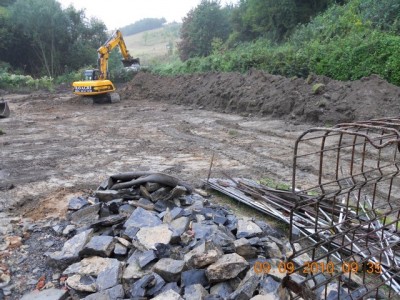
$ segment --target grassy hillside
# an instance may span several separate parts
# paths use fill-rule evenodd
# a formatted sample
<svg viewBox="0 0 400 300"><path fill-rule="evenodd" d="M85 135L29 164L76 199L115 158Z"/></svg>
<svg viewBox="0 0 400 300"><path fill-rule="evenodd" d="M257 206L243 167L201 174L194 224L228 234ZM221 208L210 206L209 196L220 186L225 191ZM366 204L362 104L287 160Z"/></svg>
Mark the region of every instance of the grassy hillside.
<svg viewBox="0 0 400 300"><path fill-rule="evenodd" d="M134 35L126 36L124 38L126 45L132 56L140 58L142 65L147 65L153 61L168 61L168 58L173 56L176 51L176 44L179 40L179 31L181 24L167 24L162 28L142 32Z"/></svg>

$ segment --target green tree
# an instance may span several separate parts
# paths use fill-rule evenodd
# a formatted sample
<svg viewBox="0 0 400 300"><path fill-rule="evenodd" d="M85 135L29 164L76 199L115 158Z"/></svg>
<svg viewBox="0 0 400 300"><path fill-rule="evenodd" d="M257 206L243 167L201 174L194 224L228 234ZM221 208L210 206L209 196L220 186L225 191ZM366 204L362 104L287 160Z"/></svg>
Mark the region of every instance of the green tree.
<svg viewBox="0 0 400 300"><path fill-rule="evenodd" d="M66 39L66 33L65 29L68 21L58 2L54 0L44 0L40 1L30 0L17 0L15 4L11 8L11 18L18 29L27 37L32 41L32 51L36 56L41 64L37 67L40 67L46 75L53 77L59 71L60 63L59 65L60 57L57 49L62 41Z"/></svg>
<svg viewBox="0 0 400 300"><path fill-rule="evenodd" d="M309 22L311 17L326 9L334 1L330 0L283 0L279 1L271 0L241 0L239 4L234 10L232 14L232 25L234 29L234 39L241 41L249 41L254 40L260 37L266 37L276 42L280 42L286 39L298 24Z"/></svg>
<svg viewBox="0 0 400 300"><path fill-rule="evenodd" d="M178 45L179 54L181 59L184 61L190 58L198 56L208 56L212 51L212 42L214 38L219 38L225 41L229 35L230 31L230 25L227 11L221 9L219 1L212 1L202 0L202 2L195 8L190 11L184 19L183 22L180 33L181 41Z"/></svg>

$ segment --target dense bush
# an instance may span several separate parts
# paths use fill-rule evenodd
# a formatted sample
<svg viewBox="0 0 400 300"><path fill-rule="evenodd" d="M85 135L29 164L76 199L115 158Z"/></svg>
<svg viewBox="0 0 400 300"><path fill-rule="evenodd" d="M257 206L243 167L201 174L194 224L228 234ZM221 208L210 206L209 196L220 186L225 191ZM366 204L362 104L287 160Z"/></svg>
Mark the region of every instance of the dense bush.
<svg viewBox="0 0 400 300"><path fill-rule="evenodd" d="M37 90L42 89L52 91L53 89L53 78L45 76L37 79L35 79L28 75L28 76L23 75L11 74L4 70L0 70L0 88L4 89L17 90Z"/></svg>
<svg viewBox="0 0 400 300"><path fill-rule="evenodd" d="M373 74L377 74L394 84L400 85L400 38L397 33L400 27L400 3L396 0L385 0L381 3L387 10L383 11L381 7L372 0L353 0L344 5L334 5L305 25L299 26L287 43L281 44L272 43L266 38L240 44L233 49L227 50L226 44L214 43L212 54L203 58L192 58L183 63L178 61L153 68L152 71L163 75L185 73L215 71L236 71L245 72L252 68L264 70L270 73L289 77L294 76L306 77L310 73L325 75L338 80L355 80ZM370 3L369 7L366 3Z"/></svg>

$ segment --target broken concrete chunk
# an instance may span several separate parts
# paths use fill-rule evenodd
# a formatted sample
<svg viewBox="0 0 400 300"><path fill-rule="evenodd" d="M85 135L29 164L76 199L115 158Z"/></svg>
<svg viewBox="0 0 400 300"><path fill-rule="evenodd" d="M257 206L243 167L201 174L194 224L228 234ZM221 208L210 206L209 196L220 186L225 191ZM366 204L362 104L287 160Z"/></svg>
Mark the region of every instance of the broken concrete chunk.
<svg viewBox="0 0 400 300"><path fill-rule="evenodd" d="M95 236L91 238L91 239L79 253L80 256L83 257L93 256L108 257L110 256L114 248L115 242L113 237L109 236Z"/></svg>
<svg viewBox="0 0 400 300"><path fill-rule="evenodd" d="M154 265L153 270L153 271L161 276L165 281L170 282L175 282L179 280L181 276L182 271L183 271L185 266L185 262L182 260L176 260L169 258L162 258Z"/></svg>
<svg viewBox="0 0 400 300"><path fill-rule="evenodd" d="M141 228L137 234L136 235L137 238L139 243L143 245L145 248L150 249L154 248L155 244L160 243L167 244L171 241L172 233L172 232L167 224L163 224L157 226L151 227L147 227Z"/></svg>
<svg viewBox="0 0 400 300"><path fill-rule="evenodd" d="M228 254L224 255L216 262L208 267L206 271L206 276L210 282L219 282L228 280L234 278L243 271L248 268L249 264L244 258L235 253L231 253L233 254Z"/></svg>

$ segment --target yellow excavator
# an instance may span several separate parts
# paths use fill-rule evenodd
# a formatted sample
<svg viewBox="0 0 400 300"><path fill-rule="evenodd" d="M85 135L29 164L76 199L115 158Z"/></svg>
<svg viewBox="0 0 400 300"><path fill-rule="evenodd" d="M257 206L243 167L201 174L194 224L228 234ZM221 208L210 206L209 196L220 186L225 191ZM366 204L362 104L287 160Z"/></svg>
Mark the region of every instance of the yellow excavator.
<svg viewBox="0 0 400 300"><path fill-rule="evenodd" d="M110 52L117 46L119 46L121 53L123 57L122 62L125 68L133 72L137 72L140 68L140 62L139 58L132 58L127 49L121 33L118 29L97 51L98 53L98 69L86 70L83 73L83 80L74 82L72 83L74 95L88 96L92 97L94 103L110 103L119 102L120 98L119 94L115 92L115 85L109 80L108 63Z"/></svg>

